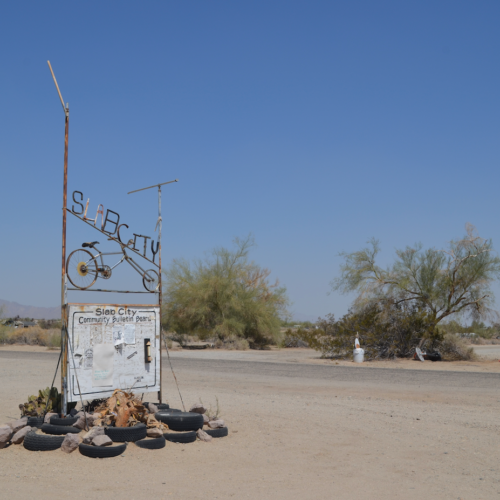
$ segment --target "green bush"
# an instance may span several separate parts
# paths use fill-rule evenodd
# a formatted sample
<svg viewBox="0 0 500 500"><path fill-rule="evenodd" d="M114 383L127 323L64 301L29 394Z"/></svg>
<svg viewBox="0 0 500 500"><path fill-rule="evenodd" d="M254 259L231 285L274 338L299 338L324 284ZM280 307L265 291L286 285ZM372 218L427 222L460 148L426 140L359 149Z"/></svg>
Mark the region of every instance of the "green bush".
<svg viewBox="0 0 500 500"><path fill-rule="evenodd" d="M287 299L285 289L276 283L272 284L267 281L271 271L262 268L248 259L249 248L254 244L251 239L242 240L235 239L235 250L220 248L214 249L208 258L190 263L186 261L175 261L165 272L164 299L164 322L168 330L177 332L179 336L195 336L202 340L212 340L231 343L233 338L244 338L252 348L278 342L281 337L280 328L281 320L286 312Z"/></svg>

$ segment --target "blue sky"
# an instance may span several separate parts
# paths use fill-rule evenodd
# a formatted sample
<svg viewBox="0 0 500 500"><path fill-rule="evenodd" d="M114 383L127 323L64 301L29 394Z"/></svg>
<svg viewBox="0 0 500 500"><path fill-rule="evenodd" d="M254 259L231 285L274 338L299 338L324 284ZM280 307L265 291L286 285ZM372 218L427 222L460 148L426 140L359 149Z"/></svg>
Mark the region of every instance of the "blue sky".
<svg viewBox="0 0 500 500"><path fill-rule="evenodd" d="M1 223L3 265L0 269L0 298L37 306L59 305L64 116L46 62L51 61L64 98L70 105L69 192L81 190L94 213L98 203L118 212L134 232L155 236L156 200L154 192L126 195L132 189L179 178L179 183L164 188L164 260L199 257L215 246L229 246L234 237L254 234L257 245L251 256L287 286L294 314L303 318L346 313L352 298L329 293L329 283L339 270L339 252L359 249L371 236L381 240L381 264L391 262L395 249L420 241L426 246L444 247L449 240L462 236L467 221L498 246L499 89L500 3L491 1L378 1L263 1L245 2L129 2L17 2L1 6L0 41L3 49L0 103ZM93 237L92 232L70 217L68 229L69 251ZM140 278L119 267L109 284L141 288ZM71 301L123 300L89 293L69 295Z"/></svg>

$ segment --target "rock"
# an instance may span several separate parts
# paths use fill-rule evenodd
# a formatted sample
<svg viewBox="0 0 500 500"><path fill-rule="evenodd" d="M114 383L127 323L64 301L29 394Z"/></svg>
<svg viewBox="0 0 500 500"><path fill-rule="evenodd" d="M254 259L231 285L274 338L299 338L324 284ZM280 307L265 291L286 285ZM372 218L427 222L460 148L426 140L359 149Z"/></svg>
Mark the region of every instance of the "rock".
<svg viewBox="0 0 500 500"><path fill-rule="evenodd" d="M95 437L99 435L105 435L104 427L100 427L96 426L98 427L93 427L84 435L83 439L83 443L86 444L91 444L94 437Z"/></svg>
<svg viewBox="0 0 500 500"><path fill-rule="evenodd" d="M203 414L204 425L208 425L209 421L210 421L209 417L205 414Z"/></svg>
<svg viewBox="0 0 500 500"><path fill-rule="evenodd" d="M201 414L205 414L207 410L208 409L201 404L194 404L189 410L189 412L193 412Z"/></svg>
<svg viewBox="0 0 500 500"><path fill-rule="evenodd" d="M158 428L149 428L151 429L147 429L147 436L153 438L157 438L163 436L163 432Z"/></svg>
<svg viewBox="0 0 500 500"><path fill-rule="evenodd" d="M79 436L76 434L67 434L64 439L61 446L61 450L66 453L70 453L77 449L79 445Z"/></svg>
<svg viewBox="0 0 500 500"><path fill-rule="evenodd" d="M82 430L86 429L86 421L84 416L82 415L83 416L79 416L78 420L72 426ZM90 426L90 419L91 418L87 417L87 425Z"/></svg>
<svg viewBox="0 0 500 500"><path fill-rule="evenodd" d="M198 439L205 442L209 442L212 440L212 436L211 436L201 429L198 429L197 434Z"/></svg>
<svg viewBox="0 0 500 500"><path fill-rule="evenodd" d="M3 447L11 438L13 434L12 429L10 426L2 426L4 427L0 427L0 446Z"/></svg>
<svg viewBox="0 0 500 500"><path fill-rule="evenodd" d="M148 409L150 413L154 414L158 412L159 410L157 406L151 403L148 404Z"/></svg>
<svg viewBox="0 0 500 500"><path fill-rule="evenodd" d="M220 419L216 420L214 420L209 422L208 425L211 429L213 429L225 427L225 423L224 420Z"/></svg>
<svg viewBox="0 0 500 500"><path fill-rule="evenodd" d="M92 443L95 446L108 446L114 443L112 441L107 435L98 435L93 438Z"/></svg>
<svg viewBox="0 0 500 500"><path fill-rule="evenodd" d="M26 426L21 429L15 433L11 439L12 443L17 444L21 444L24 440L25 437L27 433L31 431L33 429L29 426Z"/></svg>
<svg viewBox="0 0 500 500"><path fill-rule="evenodd" d="M59 416L58 413L55 413L51 412L46 414L44 419L44 423L50 423L50 418L54 417L58 417Z"/></svg>
<svg viewBox="0 0 500 500"><path fill-rule="evenodd" d="M27 425L28 419L28 417L24 417L9 424L11 428L13 433L15 433Z"/></svg>

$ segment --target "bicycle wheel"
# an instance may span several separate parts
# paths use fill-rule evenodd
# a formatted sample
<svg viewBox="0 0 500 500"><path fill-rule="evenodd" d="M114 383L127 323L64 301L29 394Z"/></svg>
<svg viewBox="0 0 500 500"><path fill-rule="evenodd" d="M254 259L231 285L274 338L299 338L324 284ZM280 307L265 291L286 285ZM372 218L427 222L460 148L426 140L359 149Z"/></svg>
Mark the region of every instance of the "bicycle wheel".
<svg viewBox="0 0 500 500"><path fill-rule="evenodd" d="M159 286L159 276L157 272L151 269L146 271L145 272L143 276L143 284L146 290L152 292L157 290Z"/></svg>
<svg viewBox="0 0 500 500"><path fill-rule="evenodd" d="M93 256L88 250L79 249L72 252L69 256L67 262L67 275L69 280L75 287L83 290L88 288L94 284L97 278L98 273L97 268L97 264Z"/></svg>

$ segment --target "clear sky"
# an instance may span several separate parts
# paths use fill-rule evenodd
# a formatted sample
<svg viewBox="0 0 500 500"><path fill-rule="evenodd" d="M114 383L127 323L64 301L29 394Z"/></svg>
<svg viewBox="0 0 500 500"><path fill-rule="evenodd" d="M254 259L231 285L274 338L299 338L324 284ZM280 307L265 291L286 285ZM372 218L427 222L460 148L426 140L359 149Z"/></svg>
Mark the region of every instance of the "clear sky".
<svg viewBox="0 0 500 500"><path fill-rule="evenodd" d="M57 306L60 302L60 268L64 114L46 63L50 59L64 98L70 105L69 193L82 191L94 214L98 203L119 213L134 232L155 237L156 193L125 194L133 189L178 178L180 183L164 188L164 263L179 257L191 259L216 246L229 246L234 237L254 234L257 245L251 256L287 287L297 317L313 319L331 312L340 315L347 311L352 298L328 293L330 280L339 272L339 252L359 249L370 237L378 237L382 247L381 264L391 262L395 249L417 242L440 248L463 234L466 221L472 223L499 248L498 203L500 50L499 1L231 1L120 1L101 2L5 2L0 10L0 41L2 48L0 108L1 232L0 298L36 306ZM105 242L69 215L68 251L93 238ZM140 276L127 273L121 265L108 284L141 289ZM82 292L68 297L73 301L123 300Z"/></svg>

